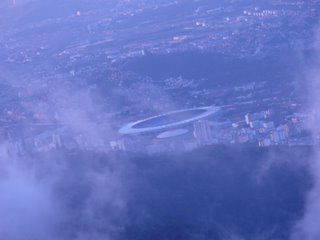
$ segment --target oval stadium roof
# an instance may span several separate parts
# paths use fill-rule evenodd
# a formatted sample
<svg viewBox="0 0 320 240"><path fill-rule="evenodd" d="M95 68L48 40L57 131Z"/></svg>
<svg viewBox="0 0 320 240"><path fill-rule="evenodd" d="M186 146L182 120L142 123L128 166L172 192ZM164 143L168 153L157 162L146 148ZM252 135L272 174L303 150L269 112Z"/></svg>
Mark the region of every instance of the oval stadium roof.
<svg viewBox="0 0 320 240"><path fill-rule="evenodd" d="M220 111L220 107L211 106L207 107L203 107L173 111L163 114L141 120L134 122L128 124L119 129L119 134L141 134L154 132L165 131L175 128L179 128L182 126L187 125L198 120L203 119L210 116L215 114Z"/></svg>

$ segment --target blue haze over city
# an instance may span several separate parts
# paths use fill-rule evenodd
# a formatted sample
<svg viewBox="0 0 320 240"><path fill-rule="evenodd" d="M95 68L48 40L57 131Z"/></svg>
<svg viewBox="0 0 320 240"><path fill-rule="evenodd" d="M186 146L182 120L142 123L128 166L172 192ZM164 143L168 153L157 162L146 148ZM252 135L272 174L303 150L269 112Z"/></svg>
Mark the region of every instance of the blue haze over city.
<svg viewBox="0 0 320 240"><path fill-rule="evenodd" d="M289 240L320 240L320 235L320 106L320 0L314 0L20 0L0 0L0 240Z"/></svg>

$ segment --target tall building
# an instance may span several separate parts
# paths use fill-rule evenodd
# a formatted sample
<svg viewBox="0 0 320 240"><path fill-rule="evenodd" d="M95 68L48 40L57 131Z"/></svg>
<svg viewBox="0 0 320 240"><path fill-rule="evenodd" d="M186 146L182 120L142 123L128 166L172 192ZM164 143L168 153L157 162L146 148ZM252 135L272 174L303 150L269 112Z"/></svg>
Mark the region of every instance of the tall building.
<svg viewBox="0 0 320 240"><path fill-rule="evenodd" d="M53 148L58 148L62 146L60 135L57 134L53 134L52 137L52 143L51 143Z"/></svg>
<svg viewBox="0 0 320 240"><path fill-rule="evenodd" d="M199 145L206 145L211 143L213 139L212 124L211 125L210 121L204 120L200 120L193 123L193 134Z"/></svg>

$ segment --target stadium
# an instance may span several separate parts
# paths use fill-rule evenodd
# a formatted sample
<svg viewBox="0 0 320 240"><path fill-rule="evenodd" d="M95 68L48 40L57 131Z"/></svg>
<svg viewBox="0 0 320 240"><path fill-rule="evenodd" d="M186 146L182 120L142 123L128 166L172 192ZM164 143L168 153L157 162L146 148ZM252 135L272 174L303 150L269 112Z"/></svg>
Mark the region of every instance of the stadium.
<svg viewBox="0 0 320 240"><path fill-rule="evenodd" d="M180 129L191 125L195 122L201 120L208 119L212 120L220 116L221 111L220 107L210 106L208 107L203 107L173 111L163 114L141 120L134 122L128 124L119 129L119 133L123 135L153 134L167 131L172 132L175 134L177 133L171 130Z"/></svg>

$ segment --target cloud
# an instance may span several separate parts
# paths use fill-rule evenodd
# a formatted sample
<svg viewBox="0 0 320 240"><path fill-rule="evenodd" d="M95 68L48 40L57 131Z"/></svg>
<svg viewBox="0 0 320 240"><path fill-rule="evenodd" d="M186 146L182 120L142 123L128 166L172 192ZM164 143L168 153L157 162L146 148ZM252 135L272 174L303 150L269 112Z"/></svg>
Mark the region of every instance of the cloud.
<svg viewBox="0 0 320 240"><path fill-rule="evenodd" d="M59 153L55 152L21 158L17 158L13 161L5 155L6 159L1 158L0 185L0 238L8 240L22 240L27 239L38 240L64 239L85 240L94 239L98 240L113 239L119 234L125 222L125 216L127 204L127 190L124 184L126 167L122 164L105 155L86 152L71 153L60 151Z"/></svg>
<svg viewBox="0 0 320 240"><path fill-rule="evenodd" d="M52 227L59 215L59 210L56 205L47 186L39 181L31 174L31 175L13 164L7 163L6 169L3 169L0 179L0 190L1 194L0 199L0 235L2 239L14 240L31 239L50 239L54 229Z"/></svg>
<svg viewBox="0 0 320 240"><path fill-rule="evenodd" d="M125 221L126 203L126 193L127 189L124 185L125 174L125 166L111 157L103 154L104 148L114 136L109 118L105 114L105 107L102 103L94 100L91 93L87 87L72 86L68 79L57 75L55 81L49 81L45 79L31 79L27 84L11 72L0 77L5 80L8 86L28 87L28 93L26 99L14 99L19 103L23 103L29 113L44 113L51 116L57 114L57 125L61 125L71 137L82 135L85 149L100 150L96 152L84 151L80 148L75 151L66 151L62 149L41 154L29 153L23 156L15 154L11 149L15 144L15 140L1 141L0 151L0 239L11 240L23 240L27 239L36 240L87 240L92 239L99 240L114 239L120 232Z"/></svg>
<svg viewBox="0 0 320 240"><path fill-rule="evenodd" d="M309 57L305 62L305 74L304 79L306 83L307 92L303 93L308 96L307 105L307 110L310 112L311 116L308 126L309 130L312 134L315 144L313 151L313 155L309 161L309 168L313 178L313 184L312 188L308 194L307 197L304 209L304 215L296 224L293 229L291 239L296 240L304 239L305 240L315 240L320 239L320 229L318 224L320 220L320 150L318 146L319 141L320 125L319 123L320 119L320 69L319 71L320 63L320 29L316 29L314 40L311 47L312 52Z"/></svg>

